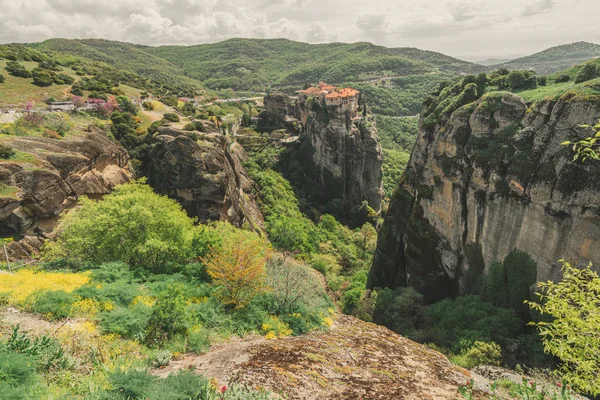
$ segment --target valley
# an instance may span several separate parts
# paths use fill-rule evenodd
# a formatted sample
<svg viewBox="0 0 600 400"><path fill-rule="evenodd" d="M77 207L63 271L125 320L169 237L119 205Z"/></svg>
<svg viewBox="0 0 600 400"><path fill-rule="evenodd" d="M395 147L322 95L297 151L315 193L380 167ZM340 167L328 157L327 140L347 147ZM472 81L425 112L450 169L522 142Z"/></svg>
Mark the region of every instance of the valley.
<svg viewBox="0 0 600 400"><path fill-rule="evenodd" d="M600 67L593 44L574 43L501 65L480 66L437 53L410 48L388 48L367 43L311 45L287 40L234 39L206 45L153 47L98 39L51 39L40 43L0 45L0 230L6 262L0 264L0 398L22 399L277 399L525 399L535 380L552 399L592 398L600 393L597 375L600 357L593 333L597 323L600 216L596 138L600 119ZM573 295L569 318L536 298L538 282L561 282ZM546 330L551 320L566 330L574 320L582 334L567 356ZM587 154L585 162L573 158Z"/></svg>

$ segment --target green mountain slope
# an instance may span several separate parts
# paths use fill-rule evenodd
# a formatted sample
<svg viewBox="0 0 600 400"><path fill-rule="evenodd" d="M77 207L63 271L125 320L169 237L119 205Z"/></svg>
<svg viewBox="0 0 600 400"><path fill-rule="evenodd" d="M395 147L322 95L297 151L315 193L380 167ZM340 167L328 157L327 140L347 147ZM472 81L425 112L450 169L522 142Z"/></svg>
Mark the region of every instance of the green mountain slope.
<svg viewBox="0 0 600 400"><path fill-rule="evenodd" d="M398 48L392 49L361 42L352 44L334 43L314 45L282 39L267 40L251 39L231 39L219 43L190 46L164 46L147 49L150 53L170 61L183 69L188 76L203 81L209 88L265 89L273 85L278 86L299 85L320 80L336 83L347 81L367 80L391 76L399 76L447 71L452 72L471 72L478 69L478 66L437 53L409 48Z"/></svg>
<svg viewBox="0 0 600 400"><path fill-rule="evenodd" d="M50 39L43 42L29 45L31 47L43 51L58 52L108 64L118 69L134 72L155 82L174 87L188 85L200 87L200 83L185 76L182 69L165 59L155 56L148 51L151 47L121 42L99 39L72 40L68 39Z"/></svg>
<svg viewBox="0 0 600 400"><path fill-rule="evenodd" d="M553 47L529 56L519 58L506 63L491 66L490 69L496 69L500 67L504 67L513 70L533 69L540 75L545 75L560 71L571 67L593 58L600 56L600 45L586 42L577 42L575 43L567 44Z"/></svg>

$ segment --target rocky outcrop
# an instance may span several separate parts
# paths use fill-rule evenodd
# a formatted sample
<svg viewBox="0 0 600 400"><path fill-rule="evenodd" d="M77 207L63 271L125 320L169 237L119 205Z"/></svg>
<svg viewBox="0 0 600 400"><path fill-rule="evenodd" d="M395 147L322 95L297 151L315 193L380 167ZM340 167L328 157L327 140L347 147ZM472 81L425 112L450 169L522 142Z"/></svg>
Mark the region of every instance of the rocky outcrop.
<svg viewBox="0 0 600 400"><path fill-rule="evenodd" d="M108 139L105 132L94 127L89 127L86 133L61 139L56 139L37 137L15 137L2 141L18 152L16 156L8 160L0 160L0 235L18 237L28 234L50 232L60 213L74 204L80 195L99 196L109 193L114 186L128 182L133 176L129 163L129 156L124 148Z"/></svg>
<svg viewBox="0 0 600 400"><path fill-rule="evenodd" d="M301 167L303 171L292 171L303 175L304 192L319 205L337 201L336 207L348 215L356 215L365 201L377 213L380 209L383 196L382 175L382 150L377 133L376 125L372 116L359 114L357 109L325 104L321 98L310 97L306 100L293 100L280 93L274 93L265 97L264 101L266 109L263 114L268 115L266 119L280 121L281 126L293 125L293 129L288 127L287 130L293 135L295 130L300 132L299 145L292 149L293 157Z"/></svg>
<svg viewBox="0 0 600 400"><path fill-rule="evenodd" d="M178 201L190 216L197 217L201 221L220 220L227 221L239 227L245 226L258 232L264 231L264 221L254 195L257 188L241 164L247 158L244 149L236 142L232 142L225 136L216 133L199 136L167 127L160 127L158 133L148 139L150 147L144 169L150 185L159 193L164 194Z"/></svg>
<svg viewBox="0 0 600 400"><path fill-rule="evenodd" d="M442 116L431 112L433 99L424 104L419 135L403 180L393 197L381 231L368 283L370 287L413 286L423 293L430 302L465 291L467 271L484 274L494 261L500 261L515 248L526 252L538 263L537 281L560 278L559 258L581 263L600 262L600 163L591 161L584 164L572 161L572 152L560 143L588 136L591 132L577 125L597 122L600 115L600 97L567 93L558 99L541 101L529 106L517 95L497 91ZM437 108L449 107L447 101ZM483 265L476 265L483 258Z"/></svg>
<svg viewBox="0 0 600 400"><path fill-rule="evenodd" d="M344 112L338 106L316 106L312 109L301 110L301 115L306 114L306 125L304 126L301 152L305 157L301 158L307 171L311 171L311 175L316 176L316 184L320 185L327 199L338 199L342 201L343 208L348 211L356 212L365 200L371 208L379 212L384 193L382 183L382 150L377 134L376 125L372 116L359 116L352 118L348 111Z"/></svg>
<svg viewBox="0 0 600 400"><path fill-rule="evenodd" d="M331 400L354 399L390 400L394 399L419 400L425 399L448 400L462 399L457 389L473 379L481 383L475 386L474 399L488 399L489 383L475 374L452 364L444 355L398 335L384 327L362 321L351 316L339 315L329 331L317 331L307 335L269 340L264 339L238 340L216 346L200 356L191 356L172 362L168 367L154 370L154 374L163 377L180 370L191 370L203 375L213 377L222 384L229 385L234 383L254 387L262 387L289 400L327 399Z"/></svg>
<svg viewBox="0 0 600 400"><path fill-rule="evenodd" d="M258 130L262 132L268 132L279 129L284 129L288 130L292 133L298 134L298 125L291 119L288 117L294 115L295 102L289 97L283 93L279 92L272 92L264 98L264 111L259 114L257 124Z"/></svg>

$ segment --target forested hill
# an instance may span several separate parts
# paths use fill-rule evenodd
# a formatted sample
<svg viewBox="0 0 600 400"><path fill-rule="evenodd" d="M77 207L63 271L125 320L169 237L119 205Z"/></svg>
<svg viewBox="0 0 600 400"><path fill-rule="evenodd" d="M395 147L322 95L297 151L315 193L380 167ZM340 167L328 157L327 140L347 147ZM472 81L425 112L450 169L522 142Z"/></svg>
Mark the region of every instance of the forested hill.
<svg viewBox="0 0 600 400"><path fill-rule="evenodd" d="M527 70L532 69L536 71L538 75L544 75L554 73L574 66L590 59L600 56L600 45L587 42L577 42L573 43L556 46L534 54L529 56L518 58L508 62L501 64L490 66L490 70L504 67L513 70Z"/></svg>
<svg viewBox="0 0 600 400"><path fill-rule="evenodd" d="M322 80L338 83L349 81L378 79L388 77L440 72L477 72L480 66L438 53L411 48L388 48L362 42L353 44L335 43L313 45L284 39L265 40L261 39L232 39L217 43L188 46L173 46L151 47L99 39L70 40L64 39L52 39L31 45L37 49L65 52L78 56L108 63L118 68L130 70L140 74L158 77L166 75L190 78L201 81L209 88L231 88L239 90L264 90L272 86L297 85Z"/></svg>
<svg viewBox="0 0 600 400"><path fill-rule="evenodd" d="M51 52L59 57L72 56L107 64L120 70L130 71L157 82L162 82L166 85L173 83L200 87L199 82L185 76L183 70L169 61L149 53L151 47L101 39L90 39L76 40L55 38L43 42L30 44L29 47L46 52Z"/></svg>
<svg viewBox="0 0 600 400"><path fill-rule="evenodd" d="M340 43L319 44L315 45L282 39L267 40L251 39L232 39L218 43L184 47L178 46L167 46L150 49L152 53L176 63L182 67L188 75L203 81L209 87L226 87L241 88L295 85L322 80L335 83L347 81L367 80L390 76L400 76L442 71L461 72L470 72L477 69L476 65L437 53L410 48L401 48L391 49L363 42L350 44Z"/></svg>

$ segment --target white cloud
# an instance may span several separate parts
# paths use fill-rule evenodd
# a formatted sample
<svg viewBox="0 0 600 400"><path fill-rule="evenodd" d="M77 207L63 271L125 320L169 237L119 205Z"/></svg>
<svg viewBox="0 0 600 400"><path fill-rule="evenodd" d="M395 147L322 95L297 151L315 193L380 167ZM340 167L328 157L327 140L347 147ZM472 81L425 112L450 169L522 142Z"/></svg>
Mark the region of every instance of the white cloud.
<svg viewBox="0 0 600 400"><path fill-rule="evenodd" d="M554 0L537 0L532 2L523 10L522 15L526 17L550 12L554 6Z"/></svg>
<svg viewBox="0 0 600 400"><path fill-rule="evenodd" d="M315 43L330 41L369 41L389 46L409 46L429 49L460 57L477 59L528 54L558 44L581 40L600 42L600 33L596 28L597 0L531 0L524 4L523 0L504 0L500 2L489 0L370 0L236 0L0 0L0 42L23 42L38 41L53 37L79 38L96 37L153 45L172 44L193 44L216 41L232 37L286 38Z"/></svg>

